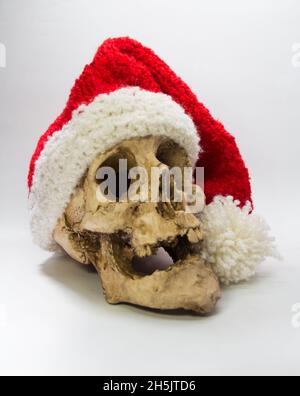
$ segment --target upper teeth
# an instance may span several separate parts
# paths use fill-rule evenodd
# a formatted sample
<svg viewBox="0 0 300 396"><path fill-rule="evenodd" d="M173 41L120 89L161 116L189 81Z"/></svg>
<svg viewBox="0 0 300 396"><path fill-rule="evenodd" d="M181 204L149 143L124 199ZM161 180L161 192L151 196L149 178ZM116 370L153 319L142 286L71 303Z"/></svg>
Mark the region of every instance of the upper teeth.
<svg viewBox="0 0 300 396"><path fill-rule="evenodd" d="M200 229L190 229L187 234L188 239L190 243L195 244L202 240L202 233Z"/></svg>
<svg viewBox="0 0 300 396"><path fill-rule="evenodd" d="M152 254L152 250L150 246L148 245L144 245L146 246L141 246L136 248L135 250L135 254L139 257L144 257L151 256Z"/></svg>

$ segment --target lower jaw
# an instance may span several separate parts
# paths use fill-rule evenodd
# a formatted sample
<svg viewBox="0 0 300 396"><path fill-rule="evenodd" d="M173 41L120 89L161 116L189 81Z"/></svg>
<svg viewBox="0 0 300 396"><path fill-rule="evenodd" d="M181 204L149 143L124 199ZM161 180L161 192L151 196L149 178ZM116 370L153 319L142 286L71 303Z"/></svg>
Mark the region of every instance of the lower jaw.
<svg viewBox="0 0 300 396"><path fill-rule="evenodd" d="M219 283L217 278L210 266L201 259L200 252L193 246L185 243L181 249L179 240L172 246L163 243L152 248L153 251L160 246L164 247L173 258L174 264L164 270L157 270L150 274L146 275L135 270L132 265L134 254L133 250L121 244L119 240L109 235L101 235L100 240L101 248L97 254L93 254L90 259L97 270L99 274L106 299L110 304L127 303L160 310L176 310L181 309L196 312L202 314L207 314L213 311L221 295Z"/></svg>

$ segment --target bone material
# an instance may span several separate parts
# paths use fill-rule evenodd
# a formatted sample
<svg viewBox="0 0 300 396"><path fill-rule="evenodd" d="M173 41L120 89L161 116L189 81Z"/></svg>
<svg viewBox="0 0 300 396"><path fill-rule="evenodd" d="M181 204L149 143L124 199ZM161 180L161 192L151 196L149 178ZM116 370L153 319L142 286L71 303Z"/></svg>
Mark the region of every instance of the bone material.
<svg viewBox="0 0 300 396"><path fill-rule="evenodd" d="M161 271L155 271L152 275L144 276L137 274L128 275L120 269L115 255L112 248L110 239L106 238L103 242L101 252L103 253L97 261L96 267L100 274L104 291L108 302L113 304L124 302L162 310L166 310L183 309L204 314L210 313L214 308L220 296L220 292L218 279L209 266L199 259L199 255L190 255L171 266L167 270Z"/></svg>
<svg viewBox="0 0 300 396"><path fill-rule="evenodd" d="M137 166L145 168L150 176L152 167L183 167L190 166L186 152L172 141L162 137L147 137L123 142L112 150L98 156L91 164L87 172L79 184L55 230L54 237L57 243L73 258L83 264L93 264L98 271L107 301L113 304L124 302L162 310L171 309L184 309L202 313L209 313L213 310L220 296L220 289L218 281L209 264L202 260L200 251L203 234L198 217L185 210L185 203L169 202L118 202L107 200L99 201L99 183L96 176L99 169L105 166L115 167L120 159L128 159L129 169ZM157 270L148 275L135 271L132 264L136 256L140 258L154 255L159 248L164 248L173 259L174 264L164 270ZM150 196L150 183L147 187Z"/></svg>

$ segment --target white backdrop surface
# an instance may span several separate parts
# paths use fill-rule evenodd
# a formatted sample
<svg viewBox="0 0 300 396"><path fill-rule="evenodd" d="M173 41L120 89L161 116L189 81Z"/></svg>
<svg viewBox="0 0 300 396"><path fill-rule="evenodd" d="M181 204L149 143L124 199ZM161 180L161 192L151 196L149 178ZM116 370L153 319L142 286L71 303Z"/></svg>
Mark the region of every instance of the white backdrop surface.
<svg viewBox="0 0 300 396"><path fill-rule="evenodd" d="M292 325L292 307L300 301L299 184L300 152L300 3L296 0L207 1L199 0L121 0L100 1L68 0L0 0L0 165L0 374L51 374L136 375L143 374L206 375L300 374L300 328ZM62 110L73 82L105 38L129 35L155 50L192 88L199 98L236 138L251 173L256 210L266 218L278 243L284 261L267 260L251 282L225 290L217 312L208 318L160 314L124 305L113 307L105 303L96 276L67 258L54 256L32 245L28 224L26 178L29 161L39 136Z"/></svg>

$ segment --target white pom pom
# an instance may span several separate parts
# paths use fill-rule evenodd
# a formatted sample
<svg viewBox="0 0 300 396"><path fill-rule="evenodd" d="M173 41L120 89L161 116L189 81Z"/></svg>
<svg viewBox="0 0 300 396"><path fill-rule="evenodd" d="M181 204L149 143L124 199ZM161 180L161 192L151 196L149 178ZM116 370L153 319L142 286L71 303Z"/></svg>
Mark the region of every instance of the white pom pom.
<svg viewBox="0 0 300 396"><path fill-rule="evenodd" d="M269 236L269 227L262 218L255 214L251 214L251 206L249 202L241 209L239 206L240 202L235 200L231 197L222 197L220 196L215 198L213 202L207 206L201 216L201 220L205 234L203 244L203 258L212 264L213 269L223 284L227 285L247 280L256 273L258 265L268 256L278 257L274 243L274 238Z"/></svg>

